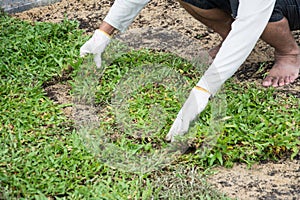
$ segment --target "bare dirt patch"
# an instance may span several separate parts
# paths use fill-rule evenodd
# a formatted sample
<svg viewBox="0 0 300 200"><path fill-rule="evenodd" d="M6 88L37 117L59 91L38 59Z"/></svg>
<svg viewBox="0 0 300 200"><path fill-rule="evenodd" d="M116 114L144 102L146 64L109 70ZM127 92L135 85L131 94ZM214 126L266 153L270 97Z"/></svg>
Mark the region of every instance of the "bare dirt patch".
<svg viewBox="0 0 300 200"><path fill-rule="evenodd" d="M213 185L221 191L232 197L240 199L300 199L300 159L299 156L294 160L284 159L280 161L255 164L250 170L245 164L237 164L232 168L228 169L221 167L215 169L219 172L214 175L209 176L207 180ZM135 28L142 28L151 32L157 28L163 29L167 32L172 31L193 40L192 46L185 43L181 43L180 48L175 52L182 56L192 52L202 52L216 45L220 42L220 37L211 31L194 19L180 7L178 3L170 0L154 0L147 5L129 28L129 31L139 30ZM59 22L66 18L80 21L80 27L86 30L87 34L91 34L99 25L107 13L112 4L111 1L63 0L47 7L35 8L22 13L15 14L16 17L26 20L38 21ZM264 75L271 67L273 63L273 49L268 45L261 41L259 41L252 53L245 63L235 75L236 81L255 81L259 86ZM56 82L45 87L46 91L51 98L58 103L71 103L69 92L70 86ZM278 92L282 92L294 95L300 98L300 83L299 78L295 83L278 89ZM154 47L148 37L148 41L141 41L145 46ZM124 41L133 41L135 40L128 35L123 35ZM67 115L71 116L72 108L68 107L64 110ZM175 51L166 48L175 46L171 42L165 44L166 50ZM294 32L295 38L299 41L300 39L299 32ZM139 41L135 41L135 45Z"/></svg>
<svg viewBox="0 0 300 200"><path fill-rule="evenodd" d="M252 200L261 199L259 200L272 199L296 200L300 199L300 158L299 156L293 160L283 159L277 162L270 162L255 164L249 169L246 164L237 164L232 168L228 169L221 167L217 167L216 169L218 173L208 178L207 181L216 187L220 191L225 193L231 197L246 200Z"/></svg>

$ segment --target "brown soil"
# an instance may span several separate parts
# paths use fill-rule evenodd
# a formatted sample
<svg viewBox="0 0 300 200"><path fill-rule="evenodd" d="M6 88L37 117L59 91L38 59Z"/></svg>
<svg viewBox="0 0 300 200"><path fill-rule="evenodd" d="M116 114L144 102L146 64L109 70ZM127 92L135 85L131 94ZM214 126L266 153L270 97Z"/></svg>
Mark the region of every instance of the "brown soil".
<svg viewBox="0 0 300 200"><path fill-rule="evenodd" d="M190 38L198 39L200 49L205 49L207 50L220 43L220 37L207 28L192 17L175 1L171 0L154 0L149 3L141 12L129 28L129 30L137 28L162 28L166 30L172 30ZM15 14L16 17L26 20L56 22L60 22L66 18L79 21L80 25L79 27L86 30L87 34L91 34L100 24L109 10L112 4L112 1L103 0L99 1L93 0L61 0L63 1L44 7L34 8L25 12ZM236 77L238 81L243 81L247 80L257 82L257 85L261 85L263 75L272 67L273 55L273 48L262 41L259 41L252 53L244 64L240 69ZM299 97L300 97L300 83L299 79L294 84L280 88L280 90L289 91ZM261 64L266 64L264 70L258 74L256 73ZM294 32L294 35L297 41L300 41L300 32Z"/></svg>
<svg viewBox="0 0 300 200"><path fill-rule="evenodd" d="M183 57L190 59L195 51L199 54L205 53L206 50L216 45L220 42L219 36L209 30L203 25L194 19L175 2L170 0L154 0L147 5L129 28L128 33L118 37L124 41L131 41L132 46L137 47L136 45L154 48L151 38L145 37L143 41L137 41L130 37L131 33L137 34L137 30L143 30L138 32L150 34L154 38L158 39L164 36L168 37L172 36L173 40L169 39L167 43L158 42L160 50L164 50L174 52ZM214 175L209 176L207 180L218 189L231 197L242 199L300 199L300 158L299 156L294 160L285 159L275 163L270 162L257 164L250 169L244 164L236 164L233 168L227 169L220 167L215 169L219 172ZM78 20L80 23L80 28L85 29L88 34L91 34L99 25L111 6L111 1L101 0L102 1L74 0L62 0L62 2L45 7L35 8L25 12L15 14L16 17L26 20L55 22L59 22L66 18ZM273 61L273 49L268 45L261 41L259 41L252 53L245 63L235 75L236 81L253 81L260 85L263 75L271 68ZM49 96L58 103L71 103L71 99L68 93L70 87L62 84L50 84L45 89ZM278 89L279 93L284 92L300 97L300 82L299 78L295 83ZM74 108L67 107L63 109L67 115L71 116ZM294 32L295 38L299 41L300 37L299 32ZM265 66L262 72L258 70L263 62ZM181 42L174 48L179 37Z"/></svg>

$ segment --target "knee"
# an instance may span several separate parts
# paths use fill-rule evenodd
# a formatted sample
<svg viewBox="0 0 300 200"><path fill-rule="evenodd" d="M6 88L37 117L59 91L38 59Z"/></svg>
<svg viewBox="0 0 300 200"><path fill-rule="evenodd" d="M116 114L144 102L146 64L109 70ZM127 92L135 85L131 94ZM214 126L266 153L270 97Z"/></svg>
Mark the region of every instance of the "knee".
<svg viewBox="0 0 300 200"><path fill-rule="evenodd" d="M225 20L229 18L232 18L230 14L225 11L218 8L214 8L206 9L197 7L191 4L186 2L183 0L177 0L180 4L187 12L191 14L198 19L199 18L215 21L221 21Z"/></svg>
<svg viewBox="0 0 300 200"><path fill-rule="evenodd" d="M212 9L206 9L200 8L191 4L192 3L189 3L183 0L177 0L180 4L186 11L194 16L195 15L199 16L203 18L208 18L212 15L209 14L211 13L210 10Z"/></svg>
<svg viewBox="0 0 300 200"><path fill-rule="evenodd" d="M196 6L191 3L188 2L183 0L177 0L184 9L188 11L192 11L191 10L200 14L204 13L203 14L205 15L205 11L210 10L208 9L204 9Z"/></svg>

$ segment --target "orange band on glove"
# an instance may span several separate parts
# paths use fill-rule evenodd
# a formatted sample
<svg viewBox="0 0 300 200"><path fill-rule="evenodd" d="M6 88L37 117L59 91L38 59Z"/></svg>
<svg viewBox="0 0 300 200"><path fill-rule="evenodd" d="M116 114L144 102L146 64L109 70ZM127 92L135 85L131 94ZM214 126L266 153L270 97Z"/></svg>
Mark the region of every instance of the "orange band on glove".
<svg viewBox="0 0 300 200"><path fill-rule="evenodd" d="M209 91L199 86L195 86L195 90L196 88L197 90L205 92L211 94Z"/></svg>
<svg viewBox="0 0 300 200"><path fill-rule="evenodd" d="M111 38L113 37L106 32L100 29L97 29L108 37Z"/></svg>

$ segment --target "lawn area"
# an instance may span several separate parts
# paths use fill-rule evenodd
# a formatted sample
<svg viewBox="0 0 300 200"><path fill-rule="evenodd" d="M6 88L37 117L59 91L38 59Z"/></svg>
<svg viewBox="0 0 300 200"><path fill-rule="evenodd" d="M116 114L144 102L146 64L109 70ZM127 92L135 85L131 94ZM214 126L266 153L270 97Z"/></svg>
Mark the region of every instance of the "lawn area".
<svg viewBox="0 0 300 200"><path fill-rule="evenodd" d="M197 82L201 74L196 66L187 61L170 54L146 50L130 51L116 57L101 70L100 79L92 79L96 76L89 71L82 76L82 69L92 60L79 58L79 49L87 39L76 22L68 21L58 24L20 21L1 13L0 20L0 77L0 145L0 199L189 199L193 198L204 199L228 199L205 183L204 172L214 165L232 166L233 162L243 162L250 163L288 156L292 158L299 152L300 140L300 125L299 98L279 93L275 90L258 88L252 83L236 83L233 79L228 81L220 94L199 117L194 127L197 137L189 142L195 151L183 155L155 171L139 173L118 168L106 161L109 157L114 162L126 152L132 155L155 154L157 149L163 149L169 146L164 139L190 88ZM63 113L62 108L69 105L57 105L45 94L44 84L54 79L59 80L63 72L71 68L69 80L62 81L72 86L71 94L90 95L92 100L86 103L103 109L99 114L101 134L100 140L88 141L82 134L74 121ZM203 154L201 146L211 135L216 136L212 149ZM123 151L107 151L95 142L113 144ZM124 96L117 91L130 91L131 96ZM173 80L177 78L183 82L179 88ZM150 71L153 77L142 77ZM139 135L140 132L146 132L151 135ZM156 109L151 111L152 105L156 105ZM117 104L121 99L123 104Z"/></svg>

